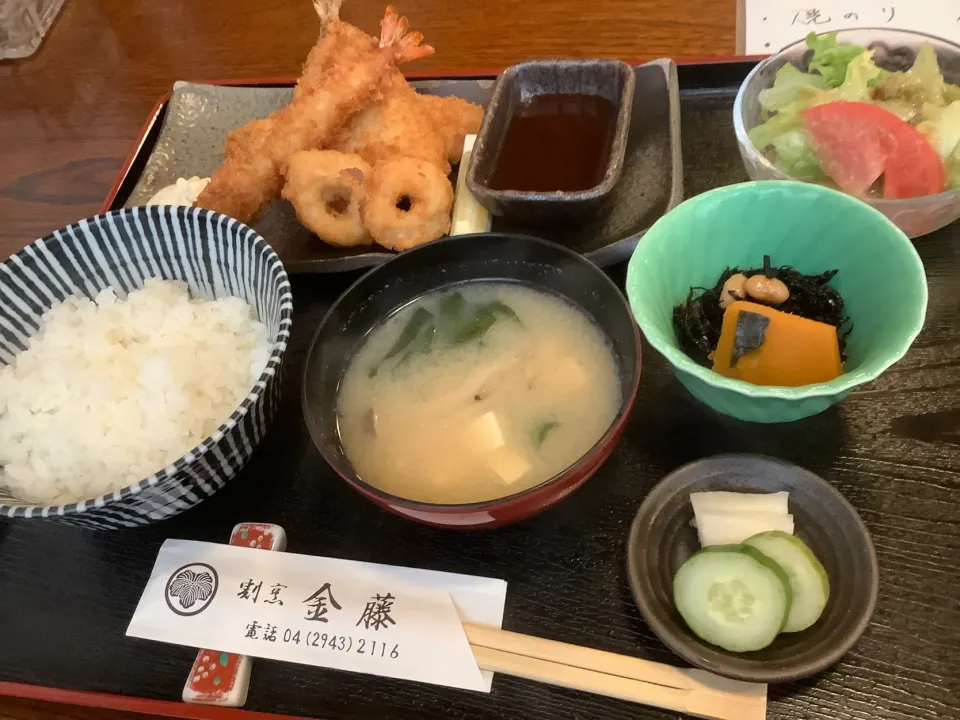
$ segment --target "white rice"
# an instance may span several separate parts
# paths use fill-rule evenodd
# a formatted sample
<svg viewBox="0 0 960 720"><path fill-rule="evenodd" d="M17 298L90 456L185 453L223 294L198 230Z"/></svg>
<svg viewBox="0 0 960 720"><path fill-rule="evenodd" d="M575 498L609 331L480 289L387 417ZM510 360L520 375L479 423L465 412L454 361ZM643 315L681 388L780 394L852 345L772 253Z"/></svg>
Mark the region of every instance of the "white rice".
<svg viewBox="0 0 960 720"><path fill-rule="evenodd" d="M153 279L121 301L112 290L103 290L94 301L75 295L45 313L43 329L0 375L0 483L24 503L59 504L93 498L137 482L170 464L210 435L236 409L264 369L271 350L267 330L244 300L230 297L213 301L191 300L185 284Z"/></svg>

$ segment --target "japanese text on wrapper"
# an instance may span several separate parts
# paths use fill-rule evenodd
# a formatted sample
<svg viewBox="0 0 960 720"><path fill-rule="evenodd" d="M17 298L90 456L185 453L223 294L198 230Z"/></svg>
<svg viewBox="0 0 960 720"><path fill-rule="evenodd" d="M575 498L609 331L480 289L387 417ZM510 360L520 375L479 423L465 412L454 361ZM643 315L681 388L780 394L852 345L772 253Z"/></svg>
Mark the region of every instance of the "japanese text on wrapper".
<svg viewBox="0 0 960 720"><path fill-rule="evenodd" d="M244 638L266 642L277 642L315 647L320 649L395 659L399 657L400 649L398 644L392 643L386 638L334 633L294 626L284 627L254 619L245 628ZM356 616L354 627L377 633L397 624L394 614L395 596L390 592L374 594ZM331 583L323 583L318 589L302 601L304 608L303 623L329 623L333 613L352 613L337 601ZM265 604L284 605L282 591L286 589L287 585L275 584L269 587L269 596L261 601L260 594L265 583L251 578L241 583L237 596L254 604L261 602Z"/></svg>

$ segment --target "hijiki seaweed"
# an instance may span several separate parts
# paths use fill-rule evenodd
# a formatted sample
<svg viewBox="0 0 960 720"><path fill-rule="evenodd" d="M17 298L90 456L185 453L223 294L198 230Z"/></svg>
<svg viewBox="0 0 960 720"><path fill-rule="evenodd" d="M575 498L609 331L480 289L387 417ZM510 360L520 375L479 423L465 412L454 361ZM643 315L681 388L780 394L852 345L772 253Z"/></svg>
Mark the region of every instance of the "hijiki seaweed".
<svg viewBox="0 0 960 720"><path fill-rule="evenodd" d="M779 310L831 325L836 327L841 356L844 360L846 339L853 326L845 314L843 298L829 283L839 270L834 269L815 275L806 275L789 266L771 267L769 256L764 256L764 267L750 269L728 268L722 273L713 288L691 287L686 300L673 309L673 322L681 348L696 361L709 367L711 363L711 356L718 344L723 324L724 310L719 302L726 281L738 273L749 277L760 274L781 280L789 290L789 298L780 304L766 303L751 297L751 301L775 307Z"/></svg>

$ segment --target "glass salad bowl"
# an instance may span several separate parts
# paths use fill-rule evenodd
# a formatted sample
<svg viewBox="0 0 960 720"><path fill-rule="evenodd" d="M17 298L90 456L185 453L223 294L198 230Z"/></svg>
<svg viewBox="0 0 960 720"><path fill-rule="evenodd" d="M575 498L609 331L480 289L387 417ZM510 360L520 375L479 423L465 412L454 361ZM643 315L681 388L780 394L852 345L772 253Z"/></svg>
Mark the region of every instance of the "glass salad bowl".
<svg viewBox="0 0 960 720"><path fill-rule="evenodd" d="M804 179L792 176L780 168L751 141L748 133L764 121L764 111L760 103L760 93L773 86L777 72L789 62L804 70L808 66L812 53L805 40L800 40L766 59L756 66L741 85L734 104L733 121L741 155L748 175L754 180L787 180ZM860 45L873 50L876 63L886 69L904 70L910 67L923 44L928 42L936 53L944 81L955 84L960 83L960 45L924 33L878 28L861 28L838 31L837 41L842 44ZM960 218L960 187L939 193L906 199L886 199L864 198L865 202L883 213L912 239L932 232Z"/></svg>

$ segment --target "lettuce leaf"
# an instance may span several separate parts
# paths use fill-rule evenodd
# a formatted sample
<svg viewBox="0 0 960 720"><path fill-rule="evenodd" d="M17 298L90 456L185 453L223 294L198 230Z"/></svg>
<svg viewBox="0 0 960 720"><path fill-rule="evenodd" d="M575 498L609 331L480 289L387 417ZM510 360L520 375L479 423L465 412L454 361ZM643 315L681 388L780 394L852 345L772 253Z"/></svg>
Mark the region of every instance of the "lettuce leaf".
<svg viewBox="0 0 960 720"><path fill-rule="evenodd" d="M791 130L781 134L772 141L772 146L776 152L776 160L779 167L793 178L798 180L815 182L824 180L826 176L822 169L815 153L808 145L806 133L800 130Z"/></svg>
<svg viewBox="0 0 960 720"><path fill-rule="evenodd" d="M908 123L913 123L921 119L921 110L912 103L904 100L895 99L889 100L877 100L874 103Z"/></svg>
<svg viewBox="0 0 960 720"><path fill-rule="evenodd" d="M830 89L806 91L801 89L798 94L799 100L806 102L806 106L810 107L836 101L861 102L873 102L872 85L883 72L875 63L871 51L863 51L847 64L844 80L839 86Z"/></svg>
<svg viewBox="0 0 960 720"><path fill-rule="evenodd" d="M960 99L945 107L939 107L929 103L923 106L923 121L917 125L917 129L926 136L928 140L941 157L946 160L960 151Z"/></svg>
<svg viewBox="0 0 960 720"><path fill-rule="evenodd" d="M792 108L782 110L762 124L755 127L748 132L748 136L753 145L762 152L772 145L782 134L792 131L802 129L802 119L800 113L801 108Z"/></svg>
<svg viewBox="0 0 960 720"><path fill-rule="evenodd" d="M802 88L808 88L819 89L824 87L824 81L821 75L802 72L792 64L788 62L779 69L772 87L761 91L759 95L759 101L762 107L769 112L779 111L785 106L798 100L798 96Z"/></svg>
<svg viewBox="0 0 960 720"><path fill-rule="evenodd" d="M872 100L871 89L873 82L879 78L883 72L874 62L872 52L865 49L848 63L844 80L836 90L839 100L866 102Z"/></svg>
<svg viewBox="0 0 960 720"><path fill-rule="evenodd" d="M863 46L837 43L837 32L828 33L819 36L812 32L806 37L806 44L814 52L809 64L809 70L818 72L823 78L824 88L835 88L843 84L847 76L849 64L866 50Z"/></svg>
<svg viewBox="0 0 960 720"><path fill-rule="evenodd" d="M946 188L951 189L960 188L960 157L952 157L945 162L946 176Z"/></svg>
<svg viewBox="0 0 960 720"><path fill-rule="evenodd" d="M906 74L914 79L922 90L923 101L940 105L944 104L944 90L945 82L940 70L938 58L934 49L930 43L924 43L918 53L914 64Z"/></svg>
<svg viewBox="0 0 960 720"><path fill-rule="evenodd" d="M948 91L952 94L954 86L947 86L940 71L936 52L931 44L925 42L918 52L915 62L909 71L902 73L887 73L877 85L878 95L888 100L895 99L912 103L918 108L925 104L940 106L945 105L945 96Z"/></svg>

